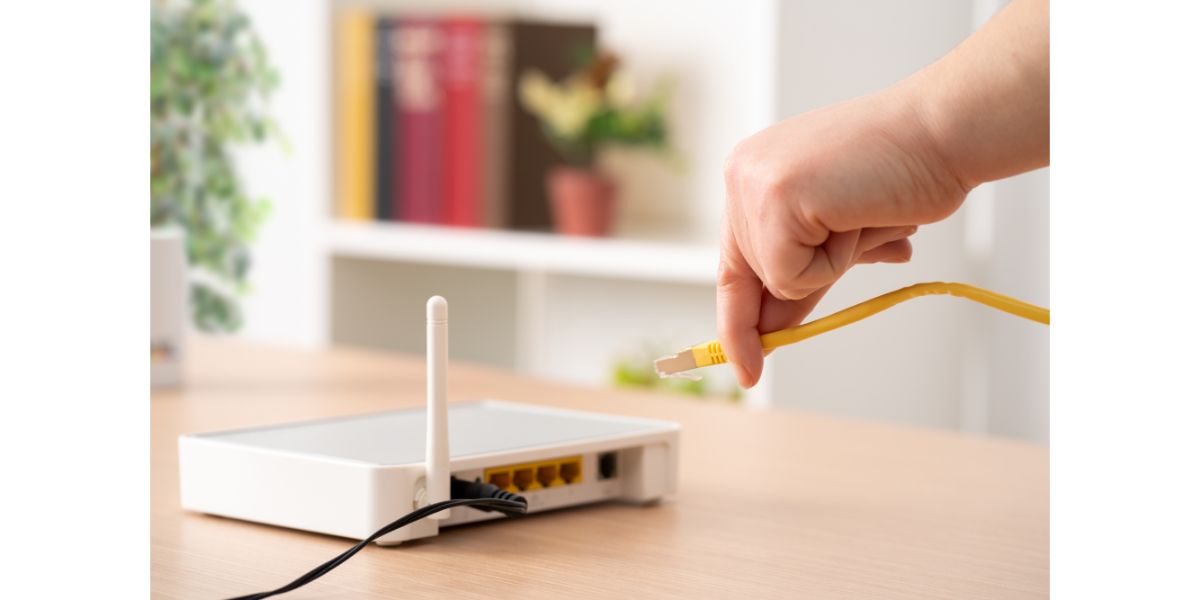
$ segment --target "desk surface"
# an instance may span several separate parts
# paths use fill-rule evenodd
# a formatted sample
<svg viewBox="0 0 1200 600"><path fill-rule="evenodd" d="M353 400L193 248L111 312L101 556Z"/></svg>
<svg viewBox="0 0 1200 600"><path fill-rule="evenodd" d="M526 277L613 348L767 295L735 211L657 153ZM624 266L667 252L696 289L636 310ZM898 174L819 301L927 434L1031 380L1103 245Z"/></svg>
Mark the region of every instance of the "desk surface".
<svg viewBox="0 0 1200 600"><path fill-rule="evenodd" d="M457 365L451 370L450 401L483 397L675 420L682 424L680 489L676 499L651 507L606 504L445 530L437 537L391 548L370 547L323 579L283 598L457 597L461 598L666 597L1024 598L1048 596L1048 451L1041 446L934 431L846 421L791 412L753 412L728 404L655 394L579 388L536 381L485 368ZM155 598L217 598L275 588L349 547L349 540L185 512L179 508L176 438L180 434L421 405L424 363L409 357L347 349L306 353L225 341L191 340L186 387L152 393L151 585Z"/></svg>

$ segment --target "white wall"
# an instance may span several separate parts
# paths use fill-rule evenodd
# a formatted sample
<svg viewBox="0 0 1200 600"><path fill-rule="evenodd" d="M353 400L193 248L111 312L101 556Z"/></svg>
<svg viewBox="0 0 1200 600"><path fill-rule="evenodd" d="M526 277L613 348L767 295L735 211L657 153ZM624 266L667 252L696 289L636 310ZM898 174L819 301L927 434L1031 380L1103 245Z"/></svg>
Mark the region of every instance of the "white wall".
<svg viewBox="0 0 1200 600"><path fill-rule="evenodd" d="M238 168L251 195L268 197L273 207L254 247L251 280L254 289L242 302L247 322L241 335L250 339L311 347L323 344L326 336L326 263L321 246L317 243L329 203L330 175L329 159L328 6L323 1L281 2L270 0L238 0L241 6L250 16L283 80L271 103L271 110L290 143L290 153L273 144L251 148L238 152Z"/></svg>
<svg viewBox="0 0 1200 600"><path fill-rule="evenodd" d="M987 415L986 430L993 433L1047 442L1049 435L1049 330L1042 326L992 312L980 315L984 324L982 334L986 344L987 376ZM1049 168L995 182L992 257L982 275L989 287L1043 306L1050 306L1049 255Z"/></svg>
<svg viewBox="0 0 1200 600"><path fill-rule="evenodd" d="M962 423L963 429L1016 437L1047 443L1049 435L1049 329L989 311L973 319L968 331ZM965 209L967 225L966 249L971 262L971 271L985 286L1043 306L1049 306L1049 168L1036 171L981 186ZM974 0L973 22L977 28L1007 4L1007 0Z"/></svg>
<svg viewBox="0 0 1200 600"><path fill-rule="evenodd" d="M972 4L958 0L927 0L920 2L890 2L886 0L857 0L850 2L833 2L825 0L793 0L781 2L777 23L780 54L777 73L779 78L777 115L782 118L838 101L872 92L893 83L944 55L972 31Z"/></svg>

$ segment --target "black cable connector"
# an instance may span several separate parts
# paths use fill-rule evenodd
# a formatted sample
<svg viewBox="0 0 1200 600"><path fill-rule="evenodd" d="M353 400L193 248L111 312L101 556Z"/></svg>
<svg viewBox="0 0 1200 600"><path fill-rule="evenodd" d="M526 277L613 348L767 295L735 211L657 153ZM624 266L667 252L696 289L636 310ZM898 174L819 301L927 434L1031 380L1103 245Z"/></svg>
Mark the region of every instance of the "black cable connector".
<svg viewBox="0 0 1200 600"><path fill-rule="evenodd" d="M451 477L450 495L452 499L485 498L502 500L519 503L523 506L518 512L513 509L495 508L484 506L477 506L476 508L483 511L499 511L511 516L525 513L527 506L527 500L521 496L504 490L492 484L483 482L479 477L472 481Z"/></svg>
<svg viewBox="0 0 1200 600"><path fill-rule="evenodd" d="M230 600L259 600L291 591L308 584L331 571L371 543L379 538L405 526L437 513L459 506L467 506L484 511L497 511L511 517L523 514L527 511L528 503L526 499L480 480L468 481L451 477L451 499L422 507L407 514L390 523L339 555L315 568L288 584L274 590L236 597Z"/></svg>

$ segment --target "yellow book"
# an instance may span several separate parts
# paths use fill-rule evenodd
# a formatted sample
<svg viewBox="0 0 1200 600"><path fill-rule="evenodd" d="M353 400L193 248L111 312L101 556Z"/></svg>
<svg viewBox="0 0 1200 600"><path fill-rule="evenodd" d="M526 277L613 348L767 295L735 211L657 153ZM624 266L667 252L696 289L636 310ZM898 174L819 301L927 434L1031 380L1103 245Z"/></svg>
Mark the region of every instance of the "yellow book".
<svg viewBox="0 0 1200 600"><path fill-rule="evenodd" d="M335 168L336 217L343 219L367 220L372 218L375 193L374 186L375 111L374 76L374 16L360 9L347 9L338 13L335 36L336 85Z"/></svg>

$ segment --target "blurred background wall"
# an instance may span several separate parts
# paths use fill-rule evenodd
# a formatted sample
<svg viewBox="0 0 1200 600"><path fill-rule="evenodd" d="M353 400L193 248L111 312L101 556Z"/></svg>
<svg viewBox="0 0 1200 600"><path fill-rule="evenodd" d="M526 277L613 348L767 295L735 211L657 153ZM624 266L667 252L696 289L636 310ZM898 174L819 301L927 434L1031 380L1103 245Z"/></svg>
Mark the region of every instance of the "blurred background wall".
<svg viewBox="0 0 1200 600"><path fill-rule="evenodd" d="M434 292L448 296L455 314L451 355L545 377L587 384L610 385L614 360L623 355L668 350L714 336L715 241L723 202L722 162L738 140L782 118L886 86L946 53L999 8L999 2L932 0L916 3L815 1L683 2L529 0L442 3L382 0L370 4L383 11L418 14L447 10L596 24L600 45L617 51L641 86L666 73L675 83L670 109L673 142L687 158L683 171L629 152L603 158L623 186L617 236L601 241L560 240L556 236L346 224L334 217L331 113L331 19L341 0L240 0L264 39L283 81L271 104L292 149L287 155L267 146L240 152L238 164L252 192L272 198L273 210L254 248L253 293L244 300L246 338L305 347L341 343L419 352L423 344L420 318L423 299ZM750 407L782 407L1046 441L1048 410L1048 333L1046 329L951 298L931 298L904 305L863 323L780 351L771 358L764 383L741 399ZM1042 171L980 187L949 220L923 228L915 237L911 265L856 267L817 308L816 317L900 286L924 280L959 280L1048 306L1048 172ZM723 369L705 376L716 390L732 382Z"/></svg>

